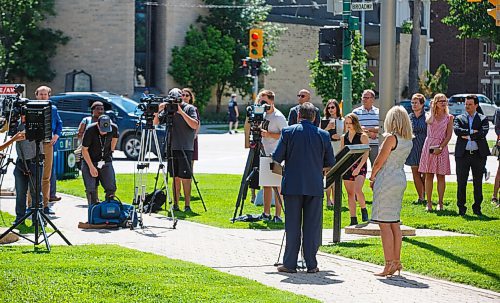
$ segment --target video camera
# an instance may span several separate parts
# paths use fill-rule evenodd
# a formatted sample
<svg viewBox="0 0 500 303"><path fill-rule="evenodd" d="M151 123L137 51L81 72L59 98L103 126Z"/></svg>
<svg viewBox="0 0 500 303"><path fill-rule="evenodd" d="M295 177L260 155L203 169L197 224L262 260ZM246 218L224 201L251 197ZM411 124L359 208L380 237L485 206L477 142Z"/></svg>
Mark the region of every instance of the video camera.
<svg viewBox="0 0 500 303"><path fill-rule="evenodd" d="M159 106L163 101L164 103L164 98L162 97L156 97L155 95L151 94L146 97L141 98L138 107L143 113L143 115L146 120L153 120L154 118L154 114L158 112L159 110Z"/></svg>
<svg viewBox="0 0 500 303"><path fill-rule="evenodd" d="M18 127L21 115L24 114L26 105L29 100L27 99L23 99L19 96L24 92L24 87L21 85L17 85L13 88L17 96L9 96L5 97L2 101L2 109L0 121L0 128L3 128L8 122L8 135L11 136L15 135L18 131Z"/></svg>
<svg viewBox="0 0 500 303"><path fill-rule="evenodd" d="M247 115L250 126L250 132L252 137L252 141L257 141L261 139L261 129L267 130L270 121L265 120L264 117L265 112L270 109L270 105L264 103L261 104L254 104L247 107Z"/></svg>

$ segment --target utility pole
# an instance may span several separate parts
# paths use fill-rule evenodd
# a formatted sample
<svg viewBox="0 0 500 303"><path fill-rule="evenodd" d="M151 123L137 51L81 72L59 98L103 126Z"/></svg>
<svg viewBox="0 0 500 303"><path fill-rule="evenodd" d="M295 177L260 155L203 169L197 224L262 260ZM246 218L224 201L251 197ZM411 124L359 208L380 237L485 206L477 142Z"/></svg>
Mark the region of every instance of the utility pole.
<svg viewBox="0 0 500 303"><path fill-rule="evenodd" d="M351 12L351 0L343 0L343 10L342 17L344 30L343 33L343 53L342 60L343 58L342 67L342 110L344 115L351 113L352 109L352 78L351 55L351 30L350 26Z"/></svg>
<svg viewBox="0 0 500 303"><path fill-rule="evenodd" d="M396 0L385 0L381 2L381 10L380 47L380 66L379 73L380 77L379 84L380 93L379 98L380 110L379 125L381 130L383 129L383 125L387 112L395 103L396 98L395 91L395 74L396 42ZM381 134L385 131L380 131L379 134Z"/></svg>

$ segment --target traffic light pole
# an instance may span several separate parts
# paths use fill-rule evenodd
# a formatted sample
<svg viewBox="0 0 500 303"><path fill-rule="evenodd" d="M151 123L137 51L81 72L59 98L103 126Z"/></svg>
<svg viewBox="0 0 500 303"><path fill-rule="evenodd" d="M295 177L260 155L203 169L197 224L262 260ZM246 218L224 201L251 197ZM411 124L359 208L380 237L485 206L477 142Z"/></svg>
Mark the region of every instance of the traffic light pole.
<svg viewBox="0 0 500 303"><path fill-rule="evenodd" d="M258 76L256 75L257 76L253 76L253 89L252 98L254 102L254 104L257 100L258 90Z"/></svg>
<svg viewBox="0 0 500 303"><path fill-rule="evenodd" d="M349 22L351 15L351 0L343 0L343 10L342 19L344 24L343 39L343 53L342 57L343 61L342 66L342 110L344 115L351 113L352 109L352 78L351 55L351 30L349 27Z"/></svg>

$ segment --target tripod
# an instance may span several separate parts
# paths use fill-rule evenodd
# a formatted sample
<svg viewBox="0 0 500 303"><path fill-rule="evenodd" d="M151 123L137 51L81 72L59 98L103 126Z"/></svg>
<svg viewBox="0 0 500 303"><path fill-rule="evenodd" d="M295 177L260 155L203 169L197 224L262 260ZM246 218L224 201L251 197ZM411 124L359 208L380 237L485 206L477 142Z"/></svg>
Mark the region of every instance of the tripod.
<svg viewBox="0 0 500 303"><path fill-rule="evenodd" d="M31 207L31 212L27 212L23 217L16 222L6 231L0 236L1 239L11 232L27 240L36 246L42 243L43 240L49 253L51 250L50 244L48 238L56 232L69 246L71 244L58 229L53 222L49 219L47 215L43 213L43 209L40 208L40 200L39 202L40 194L40 165L43 160L40 154L40 146L41 140L35 140L36 144L35 165L35 181L34 183L32 172L22 154L22 160L27 173L28 173L29 183L33 193L35 193L35 198ZM24 223L22 222L32 215L32 220L35 230L34 234L35 238L36 239L32 240L14 231L14 229ZM45 227L47 223L55 230L51 234L47 235ZM43 236L41 241L40 236Z"/></svg>
<svg viewBox="0 0 500 303"><path fill-rule="evenodd" d="M168 176L162 159L161 152L157 135L152 119L146 119L146 124L141 133L141 147L138 159L137 170L139 176L138 184L135 185L135 191L134 195L136 204L138 204L138 219L140 227L144 228L143 219L143 209L146 193L145 178L151 162L151 158L149 154L146 161L146 156L151 150L153 144L157 152L159 164L158 172L156 176L155 189L156 192L156 188L160 170L162 171L166 192L166 196L168 203L170 206L171 219L173 223L172 229L176 229L177 221L174 214L172 200L169 195L168 186Z"/></svg>

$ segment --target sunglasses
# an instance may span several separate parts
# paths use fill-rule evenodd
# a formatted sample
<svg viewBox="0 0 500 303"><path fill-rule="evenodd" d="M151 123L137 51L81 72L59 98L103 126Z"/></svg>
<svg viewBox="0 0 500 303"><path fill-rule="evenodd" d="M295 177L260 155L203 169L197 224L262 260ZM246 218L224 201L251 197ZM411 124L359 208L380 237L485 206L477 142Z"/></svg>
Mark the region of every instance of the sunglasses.
<svg viewBox="0 0 500 303"><path fill-rule="evenodd" d="M441 103L447 103L448 101L444 99L443 100L439 100L436 102Z"/></svg>
<svg viewBox="0 0 500 303"><path fill-rule="evenodd" d="M299 98L304 98L307 96L303 94L300 94L296 96Z"/></svg>
<svg viewBox="0 0 500 303"><path fill-rule="evenodd" d="M330 109L335 109L335 107L333 106L331 107L327 107L328 111Z"/></svg>
<svg viewBox="0 0 500 303"><path fill-rule="evenodd" d="M190 94L182 94L183 97L190 97Z"/></svg>

